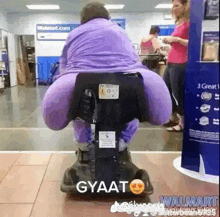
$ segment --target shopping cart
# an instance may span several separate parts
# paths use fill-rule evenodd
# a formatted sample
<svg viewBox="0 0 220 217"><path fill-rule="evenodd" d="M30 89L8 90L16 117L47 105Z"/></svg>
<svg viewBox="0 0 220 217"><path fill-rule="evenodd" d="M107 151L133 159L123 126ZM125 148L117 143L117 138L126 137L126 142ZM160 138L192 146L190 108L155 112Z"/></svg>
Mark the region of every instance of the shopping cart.
<svg viewBox="0 0 220 217"><path fill-rule="evenodd" d="M4 74L4 70L6 70L5 63L5 62L0 61L0 73L1 71L0 80L0 93L3 93L4 91L5 86L4 81L5 81Z"/></svg>

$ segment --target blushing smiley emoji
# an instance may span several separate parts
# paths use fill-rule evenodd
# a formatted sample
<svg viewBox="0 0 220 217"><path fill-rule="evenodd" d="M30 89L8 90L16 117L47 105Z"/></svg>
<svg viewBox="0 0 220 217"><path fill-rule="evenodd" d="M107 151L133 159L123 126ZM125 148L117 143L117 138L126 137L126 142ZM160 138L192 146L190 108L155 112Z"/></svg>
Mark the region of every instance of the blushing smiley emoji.
<svg viewBox="0 0 220 217"><path fill-rule="evenodd" d="M144 191L145 187L145 185L143 181L139 179L137 179L133 180L130 184L130 189L132 193L136 194L140 194Z"/></svg>

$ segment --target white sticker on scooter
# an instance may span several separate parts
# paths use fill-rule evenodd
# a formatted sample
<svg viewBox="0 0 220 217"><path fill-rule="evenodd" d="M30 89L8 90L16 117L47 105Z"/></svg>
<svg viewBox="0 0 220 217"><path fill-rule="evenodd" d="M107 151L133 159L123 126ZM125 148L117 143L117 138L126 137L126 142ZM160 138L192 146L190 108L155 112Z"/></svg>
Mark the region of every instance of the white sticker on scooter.
<svg viewBox="0 0 220 217"><path fill-rule="evenodd" d="M116 148L116 144L115 137L116 139L115 131L99 131L99 148Z"/></svg>
<svg viewBox="0 0 220 217"><path fill-rule="evenodd" d="M119 85L105 84L99 84L99 99L118 99L119 97Z"/></svg>

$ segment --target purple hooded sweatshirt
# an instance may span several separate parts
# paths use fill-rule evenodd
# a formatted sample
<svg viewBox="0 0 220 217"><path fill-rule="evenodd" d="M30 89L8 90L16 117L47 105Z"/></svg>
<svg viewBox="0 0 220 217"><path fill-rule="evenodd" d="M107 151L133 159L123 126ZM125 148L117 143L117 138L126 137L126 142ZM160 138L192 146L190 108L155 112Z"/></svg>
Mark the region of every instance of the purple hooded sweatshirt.
<svg viewBox="0 0 220 217"><path fill-rule="evenodd" d="M151 71L141 64L139 57L133 45L129 39L124 29L111 21L101 18L97 18L86 23L73 30L68 36L60 58L60 70L61 74L53 84L49 88L44 96L42 108L42 114L45 122L48 127L54 130L60 130L66 127L72 120L68 120L67 115L70 108L71 99L74 91L76 77L78 73L89 72L109 72L113 73L118 72L128 72L133 73L140 72L143 78L145 95L148 103L148 107L150 114L150 123L154 125L163 125L170 117L172 109L172 104L170 95L167 86L161 77L154 72ZM89 124L77 120L73 122L76 141L83 143L91 140L91 129ZM140 123L135 119L126 125L126 127L121 134L121 138L127 143L129 143L137 131Z"/></svg>

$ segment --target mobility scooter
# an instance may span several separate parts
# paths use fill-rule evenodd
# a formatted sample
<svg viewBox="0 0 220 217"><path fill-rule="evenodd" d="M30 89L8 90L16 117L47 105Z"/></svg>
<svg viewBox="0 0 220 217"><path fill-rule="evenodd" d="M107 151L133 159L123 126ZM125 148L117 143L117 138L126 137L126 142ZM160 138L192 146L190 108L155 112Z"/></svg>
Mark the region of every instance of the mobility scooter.
<svg viewBox="0 0 220 217"><path fill-rule="evenodd" d="M134 194L130 189L129 184L136 179L142 180L145 186L144 191L139 195L149 195L153 193L153 188L147 171L138 168L132 161L128 148L122 151L119 150L120 135L127 123L136 118L141 122L145 122L149 121L149 114L147 102L144 93L143 79L140 73L81 73L77 76L75 90L72 99L72 104L68 116L72 120L80 119L90 124L94 130L94 138L91 143L88 143L88 151L83 151L79 149L77 152L77 161L69 168L65 171L60 188L62 192L73 194L79 194L79 182L90 183L87 187L87 191L91 193L106 194ZM102 187L99 186L101 182Z"/></svg>

